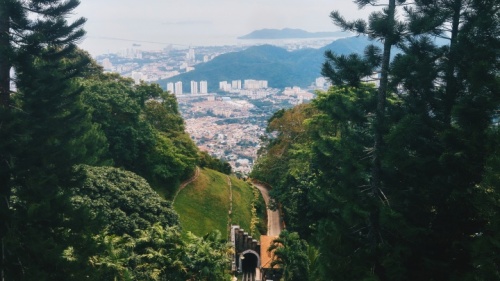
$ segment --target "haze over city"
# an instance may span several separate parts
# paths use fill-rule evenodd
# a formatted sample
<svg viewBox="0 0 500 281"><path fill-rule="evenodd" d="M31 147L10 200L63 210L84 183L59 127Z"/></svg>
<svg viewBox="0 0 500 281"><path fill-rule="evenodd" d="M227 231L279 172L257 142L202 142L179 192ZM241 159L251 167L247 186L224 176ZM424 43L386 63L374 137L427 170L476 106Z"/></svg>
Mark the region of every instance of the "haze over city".
<svg viewBox="0 0 500 281"><path fill-rule="evenodd" d="M371 9L358 10L357 6L349 0L314 0L240 1L221 0L209 1L196 0L180 1L167 1L145 0L140 2L131 0L86 0L81 3L73 16L77 17L84 16L88 20L85 26L87 34L80 46L95 56L107 52L113 52L130 47L133 43L140 44L142 49L161 49L167 45L194 46L221 45L235 45L245 43L235 38L259 29L270 28L297 28L306 30L310 32L332 31L340 30L330 21L329 14L332 10L339 10L347 19L366 18Z"/></svg>

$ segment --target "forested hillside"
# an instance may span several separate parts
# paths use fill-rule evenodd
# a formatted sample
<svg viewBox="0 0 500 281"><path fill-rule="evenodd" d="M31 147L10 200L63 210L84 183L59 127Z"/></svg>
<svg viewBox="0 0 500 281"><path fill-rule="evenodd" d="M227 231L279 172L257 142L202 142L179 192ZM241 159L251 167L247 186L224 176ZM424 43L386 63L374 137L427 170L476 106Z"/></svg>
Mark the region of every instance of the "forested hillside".
<svg viewBox="0 0 500 281"><path fill-rule="evenodd" d="M331 20L343 29L366 35L377 43L353 54L331 51L320 55L303 49L291 64L279 64L271 70L287 87L305 76L296 67L310 65L326 77L335 84L311 103L276 112L268 124L269 136L251 176L272 186L273 206L282 210L286 229L271 245L284 280L485 280L500 280L500 133L498 124L500 103L500 8L497 0L416 1L410 5L404 1L388 0L384 9L372 14L367 21L348 21L337 12L331 12ZM216 169L227 174L231 172L227 164L199 151L186 133L175 97L155 84L136 84L115 74L105 74L86 52L74 46L84 35L84 17L68 22L69 16L79 4L79 0L9 1L0 2L0 280L228 280L231 249L220 231L209 232L201 238L183 231L170 201L182 181L192 176L197 166ZM228 69L237 74L259 74L282 58L290 58L289 52L269 46L247 49L244 63ZM363 81L374 72L381 74L375 84ZM209 180L223 182L224 175L216 173ZM435 45L435 36L446 39L445 45ZM360 8L378 1L358 0ZM222 80L262 77L224 76ZM235 212L231 217L236 222L246 215ZM219 67L214 59L212 66L214 74ZM248 228L256 231L254 220ZM402 53L393 54L396 46Z"/></svg>
<svg viewBox="0 0 500 281"><path fill-rule="evenodd" d="M0 257L0 280L229 280L227 266L229 249L220 233L211 231L203 238L181 232L178 216L167 199L171 199L181 182L191 176L197 165L231 172L227 165L199 151L185 131L183 120L179 113L175 97L154 84L134 85L133 81L114 74L104 74L101 68L83 51L76 48L75 44L85 33L82 28L85 18L68 23L65 19L79 4L77 0L53 1L9 1L0 3ZM10 77L11 68L15 69L15 78ZM15 90L10 88L11 82L15 84Z"/></svg>
<svg viewBox="0 0 500 281"><path fill-rule="evenodd" d="M266 80L269 81L269 87L282 88L294 86L307 87L318 77L321 76L321 66L324 60L324 54L325 50L333 50L339 54L344 54L357 53L362 54L364 49L370 42L366 36L339 39L320 49L304 49L290 52L282 48L270 45L252 46L245 50L238 52L234 52L221 55L206 63L196 65L196 70L178 75L169 79L159 81L158 83L165 88L168 82L182 81L184 85L188 85L192 79L196 81L203 80L208 81L208 90L213 92L218 90L218 81L226 81L248 79Z"/></svg>
<svg viewBox="0 0 500 281"><path fill-rule="evenodd" d="M366 34L384 43L382 48L369 46L363 54L342 55L327 51L322 73L336 85L325 92L320 92L313 103L278 112L269 120L268 131L277 136L268 140L251 175L273 186L272 197L283 209L287 230L277 242L278 256L287 280L500 280L500 234L499 230L500 192L500 133L498 125L498 114L500 98L500 15L498 1L418 1L398 13L396 7L405 1L380 1L386 8L372 14L369 21L348 21L337 12L330 14L334 23L345 29ZM365 83L361 79L374 71L381 74L377 84ZM404 51L391 60L391 49L396 45ZM434 45L434 36L445 38L447 43L441 46ZM373 1L355 1L363 7Z"/></svg>

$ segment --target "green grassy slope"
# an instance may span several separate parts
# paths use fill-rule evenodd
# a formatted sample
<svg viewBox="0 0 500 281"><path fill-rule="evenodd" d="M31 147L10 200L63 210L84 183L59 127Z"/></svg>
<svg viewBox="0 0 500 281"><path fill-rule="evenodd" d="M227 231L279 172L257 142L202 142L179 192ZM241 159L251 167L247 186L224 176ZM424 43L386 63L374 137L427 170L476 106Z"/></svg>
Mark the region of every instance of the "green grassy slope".
<svg viewBox="0 0 500 281"><path fill-rule="evenodd" d="M229 186L227 180L227 176L221 173L207 169L201 169L198 178L193 182L187 185L184 189L180 191L174 203L174 208L180 216L181 225L184 231L190 231L198 236L202 236L211 231L217 229L222 233L223 237L227 237L227 227L229 204Z"/></svg>
<svg viewBox="0 0 500 281"><path fill-rule="evenodd" d="M251 211L251 207L252 201L254 197L253 193L252 188L249 184L234 177L231 177L232 186L233 194L233 203L232 224L237 225L249 232L250 231Z"/></svg>
<svg viewBox="0 0 500 281"><path fill-rule="evenodd" d="M184 231L190 231L198 236L202 236L211 231L216 229L220 231L224 237L228 237L228 226L230 199L230 192L227 175L208 169L200 169L200 174L196 180L189 184L183 189L178 194L173 205L180 218L181 225ZM231 223L236 224L247 231L250 231L250 226L252 219L252 203L255 197L253 192L254 188L247 183L230 175L233 195L233 211L231 215ZM259 209L260 201L264 202L260 195L258 202L254 205ZM265 222L265 217L263 217L257 212L260 222ZM253 236L258 238L258 234ZM257 229L261 229L258 225Z"/></svg>

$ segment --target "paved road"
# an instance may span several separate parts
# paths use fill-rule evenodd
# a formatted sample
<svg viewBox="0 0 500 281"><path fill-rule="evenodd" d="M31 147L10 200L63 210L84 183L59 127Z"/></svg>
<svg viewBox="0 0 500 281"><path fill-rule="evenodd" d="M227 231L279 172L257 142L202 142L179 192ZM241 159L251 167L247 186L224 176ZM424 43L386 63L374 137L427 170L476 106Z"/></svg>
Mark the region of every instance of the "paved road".
<svg viewBox="0 0 500 281"><path fill-rule="evenodd" d="M267 235L270 236L279 236L280 233L282 229L282 224L281 224L279 211L273 211L269 209L267 209L268 223L268 230ZM269 198L270 198L268 189L264 186L257 183L253 183L254 186L259 189L262 195L267 206L269 206Z"/></svg>

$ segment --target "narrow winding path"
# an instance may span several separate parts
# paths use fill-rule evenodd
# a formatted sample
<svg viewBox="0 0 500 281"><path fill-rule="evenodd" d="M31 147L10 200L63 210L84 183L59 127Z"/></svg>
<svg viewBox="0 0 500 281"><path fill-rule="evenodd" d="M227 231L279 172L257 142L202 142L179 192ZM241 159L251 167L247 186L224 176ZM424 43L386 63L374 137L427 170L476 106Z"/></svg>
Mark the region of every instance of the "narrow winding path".
<svg viewBox="0 0 500 281"><path fill-rule="evenodd" d="M187 180L182 183L181 184L174 197L172 200L172 202L174 202L176 198L180 191L186 187L189 184L197 179L200 173L200 169L197 165L195 172L195 173L191 178Z"/></svg>
<svg viewBox="0 0 500 281"><path fill-rule="evenodd" d="M282 226L280 216L279 210L273 211L267 208L268 225L268 229L267 234L269 236L279 236L282 230ZM259 189L263 197L266 204L268 208L270 199L268 188L260 184L256 183L251 183L257 188Z"/></svg>
<svg viewBox="0 0 500 281"><path fill-rule="evenodd" d="M231 231L232 220L233 204L233 197L232 188L232 184L231 180L229 176L227 176L227 180L229 188L229 202L228 221L228 226L227 224L228 235L230 235ZM229 239L230 241L230 238Z"/></svg>

